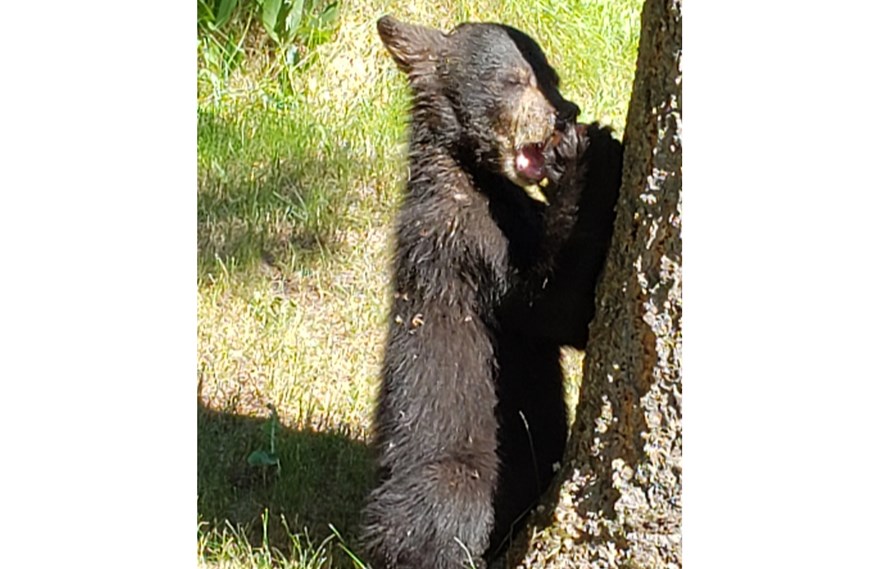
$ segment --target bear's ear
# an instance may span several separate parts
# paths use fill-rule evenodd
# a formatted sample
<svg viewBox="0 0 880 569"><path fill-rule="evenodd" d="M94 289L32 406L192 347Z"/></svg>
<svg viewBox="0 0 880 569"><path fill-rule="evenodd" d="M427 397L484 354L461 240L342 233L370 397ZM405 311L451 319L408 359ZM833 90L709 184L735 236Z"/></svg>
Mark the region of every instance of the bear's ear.
<svg viewBox="0 0 880 569"><path fill-rule="evenodd" d="M377 30L383 43L400 69L409 75L416 71L426 71L425 66L435 62L440 49L446 38L442 32L436 29L405 23L386 15L379 19L377 23Z"/></svg>

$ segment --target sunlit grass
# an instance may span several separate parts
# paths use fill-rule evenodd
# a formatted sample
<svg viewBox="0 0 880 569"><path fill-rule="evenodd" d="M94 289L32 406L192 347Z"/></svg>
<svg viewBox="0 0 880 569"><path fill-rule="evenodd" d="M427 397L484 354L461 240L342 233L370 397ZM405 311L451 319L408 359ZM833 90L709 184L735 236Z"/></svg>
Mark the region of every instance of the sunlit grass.
<svg viewBox="0 0 880 569"><path fill-rule="evenodd" d="M563 79L563 93L582 107L581 120L599 119L623 131L635 63L640 5L637 1L444 2L352 1L341 3L340 27L332 40L311 49L294 69L287 69L266 39L251 35L242 42L244 55L231 65L223 64L221 44L209 37L199 37L198 206L199 556L202 567L276 567L304 569L353 566L341 543L354 545L361 498L372 481L367 441L384 335L390 230L405 171L405 123L407 100L406 84L378 41L374 21L383 14L447 29L463 20L498 21L518 27L536 38ZM281 425L276 444L281 468L249 465L248 454L265 447L270 404L277 410ZM567 351L565 361L569 376L578 376L580 353ZM567 392L573 402L578 383L570 381Z"/></svg>

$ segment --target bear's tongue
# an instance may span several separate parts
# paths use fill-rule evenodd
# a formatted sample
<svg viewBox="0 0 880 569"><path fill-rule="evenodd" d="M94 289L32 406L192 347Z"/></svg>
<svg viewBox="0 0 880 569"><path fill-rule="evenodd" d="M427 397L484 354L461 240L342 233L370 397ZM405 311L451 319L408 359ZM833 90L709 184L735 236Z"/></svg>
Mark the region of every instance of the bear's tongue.
<svg viewBox="0 0 880 569"><path fill-rule="evenodd" d="M519 175L528 180L536 183L543 179L545 175L543 149L543 145L536 143L521 145L516 151L515 160L515 170Z"/></svg>

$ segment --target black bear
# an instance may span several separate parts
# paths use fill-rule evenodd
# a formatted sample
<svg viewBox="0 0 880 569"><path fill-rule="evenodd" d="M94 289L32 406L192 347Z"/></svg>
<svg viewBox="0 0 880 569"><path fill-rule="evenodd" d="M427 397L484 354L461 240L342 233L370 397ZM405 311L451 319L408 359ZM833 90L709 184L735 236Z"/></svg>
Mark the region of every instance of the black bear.
<svg viewBox="0 0 880 569"><path fill-rule="evenodd" d="M574 125L580 109L559 94L559 78L536 43L520 31L500 24L462 24L449 32L404 23L387 16L377 22L380 37L399 68L407 74L412 95L409 143L409 177L397 220L392 278L393 294L375 423L374 443L378 456L378 487L369 495L364 512L363 547L374 568L458 568L468 563L483 568L491 545L496 545L549 482L553 462L560 460L567 435L558 346L551 337L554 325L529 333L536 306L550 282L554 262L572 235L580 194L587 176L584 157L589 141L584 125ZM523 189L546 178L547 205L532 199ZM505 435L513 416L530 439L519 444L519 430ZM506 375L517 376L510 383L515 393L509 394Z"/></svg>

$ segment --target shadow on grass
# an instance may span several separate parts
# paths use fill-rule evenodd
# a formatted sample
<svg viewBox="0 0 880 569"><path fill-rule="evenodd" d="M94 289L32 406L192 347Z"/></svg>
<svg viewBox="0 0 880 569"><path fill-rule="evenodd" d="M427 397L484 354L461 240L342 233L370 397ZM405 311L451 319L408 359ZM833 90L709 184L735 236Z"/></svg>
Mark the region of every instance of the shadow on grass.
<svg viewBox="0 0 880 569"><path fill-rule="evenodd" d="M268 511L267 541L270 547L288 556L291 549L291 534L306 534L314 545L331 534L329 524L333 525L348 544L357 543L359 513L374 476L370 451L365 443L350 439L345 433L298 431L279 426L275 433L275 451L281 467L248 464L248 456L255 450L268 450L270 440L265 427L270 419L245 417L210 409L198 402L198 514L204 530L222 532L229 524L240 529L254 548L264 544L262 518L264 511ZM340 562L345 556L334 550L333 554Z"/></svg>
<svg viewBox="0 0 880 569"><path fill-rule="evenodd" d="M344 220L351 180L358 160L354 159L344 140L335 139L327 130L296 114L246 107L239 110L198 109L198 261L200 274L246 269L261 261L288 266L294 264L301 266L334 251L338 232Z"/></svg>

